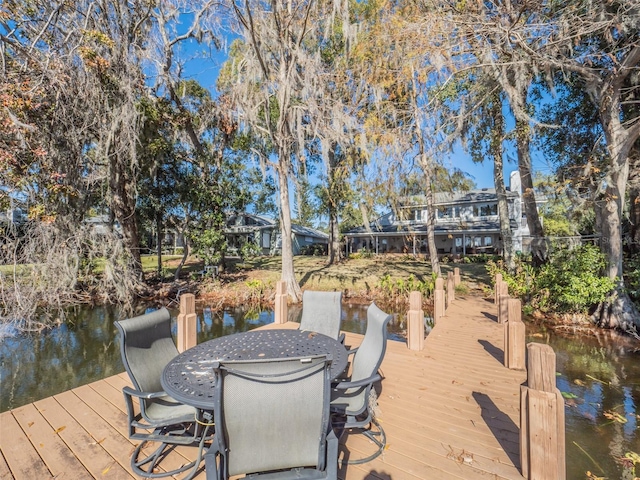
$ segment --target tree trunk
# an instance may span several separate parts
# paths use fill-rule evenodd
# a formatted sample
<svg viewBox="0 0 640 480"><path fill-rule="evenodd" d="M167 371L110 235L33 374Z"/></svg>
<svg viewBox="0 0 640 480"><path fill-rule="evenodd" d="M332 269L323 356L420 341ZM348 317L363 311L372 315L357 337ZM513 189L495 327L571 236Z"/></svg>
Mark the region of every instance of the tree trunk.
<svg viewBox="0 0 640 480"><path fill-rule="evenodd" d="M607 277L618 282L609 299L599 306L594 316L595 323L599 326L607 328L618 328L637 337L640 330L640 313L629 296L624 290L623 267L622 218L629 176L629 154L636 139L630 136L629 131L624 129L618 114L620 110L619 94L606 88L600 100L600 116L607 143L610 164L605 197L602 209L602 236L601 247L607 259Z"/></svg>
<svg viewBox="0 0 640 480"><path fill-rule="evenodd" d="M327 171L328 183L327 196L329 223L328 265L336 264L342 260L342 252L340 246L340 238L338 214L338 209L336 204L337 200L335 197L335 186L338 179L336 179L336 163L335 146L334 144L328 153L328 160Z"/></svg>
<svg viewBox="0 0 640 480"><path fill-rule="evenodd" d="M282 267L281 270L281 281L285 281L287 285L287 291L294 304L302 300L302 293L299 285L295 277L293 258L292 233L292 228L290 204L289 195L288 180L286 173L279 169L278 174L280 201L281 250ZM281 156L284 153L280 152Z"/></svg>
<svg viewBox="0 0 640 480"><path fill-rule="evenodd" d="M630 225L629 232L629 254L640 254L640 145L633 149L630 159L629 178L628 182L629 188L629 221Z"/></svg>
<svg viewBox="0 0 640 480"><path fill-rule="evenodd" d="M185 264L189 254L189 246L188 241L186 235L185 236L183 232L183 255L174 275L174 281L178 281L180 277L181 271Z"/></svg>
<svg viewBox="0 0 640 480"><path fill-rule="evenodd" d="M162 270L162 216L158 210L156 213L156 231L157 253L157 271L159 279L163 279Z"/></svg>
<svg viewBox="0 0 640 480"><path fill-rule="evenodd" d="M129 190L133 188L132 181L129 177L127 170L126 162L119 158L118 155L113 155L111 162L110 180L111 202L111 210L121 226L124 239L124 244L132 259L134 271L138 277L142 277L142 271L138 228L135 210L136 199Z"/></svg>
<svg viewBox="0 0 640 480"><path fill-rule="evenodd" d="M499 151L494 152L494 181L498 203L498 212L502 242L502 253L506 268L511 272L515 269L514 261L513 240L510 224L507 197L504 181L501 146Z"/></svg>
<svg viewBox="0 0 640 480"><path fill-rule="evenodd" d="M533 184L533 180L531 164L530 143L530 127L527 120L516 120L516 131L518 162L519 171L521 179L523 204L530 235L532 237L531 248L534 265L538 266L546 262L548 254L542 226L538 213Z"/></svg>
<svg viewBox="0 0 640 480"><path fill-rule="evenodd" d="M425 179L427 216L426 220L427 238L428 247L432 270L436 275L440 276L441 273L435 239L435 220L434 195L431 173L432 173L431 166L428 159L421 154L421 162Z"/></svg>
<svg viewBox="0 0 640 480"><path fill-rule="evenodd" d="M329 232L328 261L328 265L332 265L338 263L342 260L342 253L340 241L340 236L338 219L336 210L330 210L329 215Z"/></svg>
<svg viewBox="0 0 640 480"><path fill-rule="evenodd" d="M497 199L497 208L499 220L502 243L502 254L505 265L508 271L512 272L515 267L514 258L513 237L511 229L507 197L503 171L503 141L505 134L505 127L504 116L502 112L501 95L497 94L493 96L490 108L490 113L493 123L490 133L490 153L494 162L494 183Z"/></svg>

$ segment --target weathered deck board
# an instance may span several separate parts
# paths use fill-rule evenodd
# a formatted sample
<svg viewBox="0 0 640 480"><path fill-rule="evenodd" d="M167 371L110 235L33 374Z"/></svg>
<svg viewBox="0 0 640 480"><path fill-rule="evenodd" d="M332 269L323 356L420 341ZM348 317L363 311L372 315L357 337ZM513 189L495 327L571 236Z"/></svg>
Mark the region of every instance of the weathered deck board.
<svg viewBox="0 0 640 480"><path fill-rule="evenodd" d="M387 450L375 460L363 465L342 465L339 477L346 480L481 479L522 479L519 470L519 385L525 380L525 373L507 370L502 364L503 327L495 322L495 305L475 297L457 298L447 310L447 314L426 339L423 352L409 351L402 342L390 342L381 369L384 379L379 388L379 418L387 434ZM132 478L129 463L135 443L127 438L126 411L121 388L129 383L127 375L122 373L0 415L0 477L21 479L45 478ZM361 435L345 435L340 454L345 458L360 458L372 451L373 445ZM180 447L162 462L161 467L167 469L181 465L193 456L195 448ZM362 340L362 336L347 333L346 344L355 346ZM297 323L283 325L271 325L265 328L297 328ZM202 470L196 478L203 480L205 475Z"/></svg>

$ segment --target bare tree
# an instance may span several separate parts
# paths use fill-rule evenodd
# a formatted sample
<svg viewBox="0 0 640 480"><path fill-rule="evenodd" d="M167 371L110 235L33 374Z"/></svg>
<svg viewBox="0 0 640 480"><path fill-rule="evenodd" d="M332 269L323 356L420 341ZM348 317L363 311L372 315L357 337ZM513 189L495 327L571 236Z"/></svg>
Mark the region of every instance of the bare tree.
<svg viewBox="0 0 640 480"><path fill-rule="evenodd" d="M243 42L238 42L232 49L232 59L226 84L241 113L240 123L253 130L254 135L260 135L266 143L262 160L273 168L277 174L280 205L280 219L282 250L282 280L286 282L289 295L297 302L301 299L301 291L294 272L293 258L289 182L296 174L304 155L305 143L309 137L310 120L307 99L315 95L311 80L317 71L318 52L307 48L305 42L314 28L319 28L321 17L315 17L317 3L312 0L266 1L254 0L241 3L235 1L231 4ZM274 162L269 156L272 151L275 156Z"/></svg>

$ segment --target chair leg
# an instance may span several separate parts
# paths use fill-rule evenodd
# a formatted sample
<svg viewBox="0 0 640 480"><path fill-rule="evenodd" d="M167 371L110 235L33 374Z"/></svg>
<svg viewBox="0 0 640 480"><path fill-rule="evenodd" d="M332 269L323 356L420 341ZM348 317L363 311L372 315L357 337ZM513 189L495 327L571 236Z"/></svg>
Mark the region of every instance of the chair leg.
<svg viewBox="0 0 640 480"><path fill-rule="evenodd" d="M386 446L386 435L383 429L379 423L375 418L371 418L368 428L360 426L351 426L345 425L344 430L352 429L359 430L377 446L377 450L372 454L366 457L352 460L342 461L349 465L357 465L367 463L378 457L384 450ZM377 430L375 431L371 429L374 424Z"/></svg>
<svg viewBox="0 0 640 480"><path fill-rule="evenodd" d="M199 441L197 456L195 460L173 470L165 472L154 472L155 468L162 459L169 453L167 450L177 445L166 443L161 443L159 447L151 454L140 460L138 458L142 449L148 442L143 441L137 446L132 455L131 460L131 467L133 472L138 475L147 478L161 478L173 476L191 469L191 472L182 480L189 480L195 476L202 462L205 444L210 426L206 426Z"/></svg>

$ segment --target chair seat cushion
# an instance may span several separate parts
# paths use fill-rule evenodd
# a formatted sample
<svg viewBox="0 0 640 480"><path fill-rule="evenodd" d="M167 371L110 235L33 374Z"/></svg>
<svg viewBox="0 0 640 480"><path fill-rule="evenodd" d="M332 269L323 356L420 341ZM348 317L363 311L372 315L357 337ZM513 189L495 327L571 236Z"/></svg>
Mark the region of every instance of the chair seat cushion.
<svg viewBox="0 0 640 480"><path fill-rule="evenodd" d="M349 390L343 391L339 391L333 390L331 394L331 402L330 406L332 412L344 414L359 414L364 410L365 404L365 389L353 389L355 392L350 393Z"/></svg>
<svg viewBox="0 0 640 480"><path fill-rule="evenodd" d="M182 404L178 402L170 396L167 395L148 402L145 413L150 421L160 421L167 424L172 423L193 422L196 415L196 408Z"/></svg>

